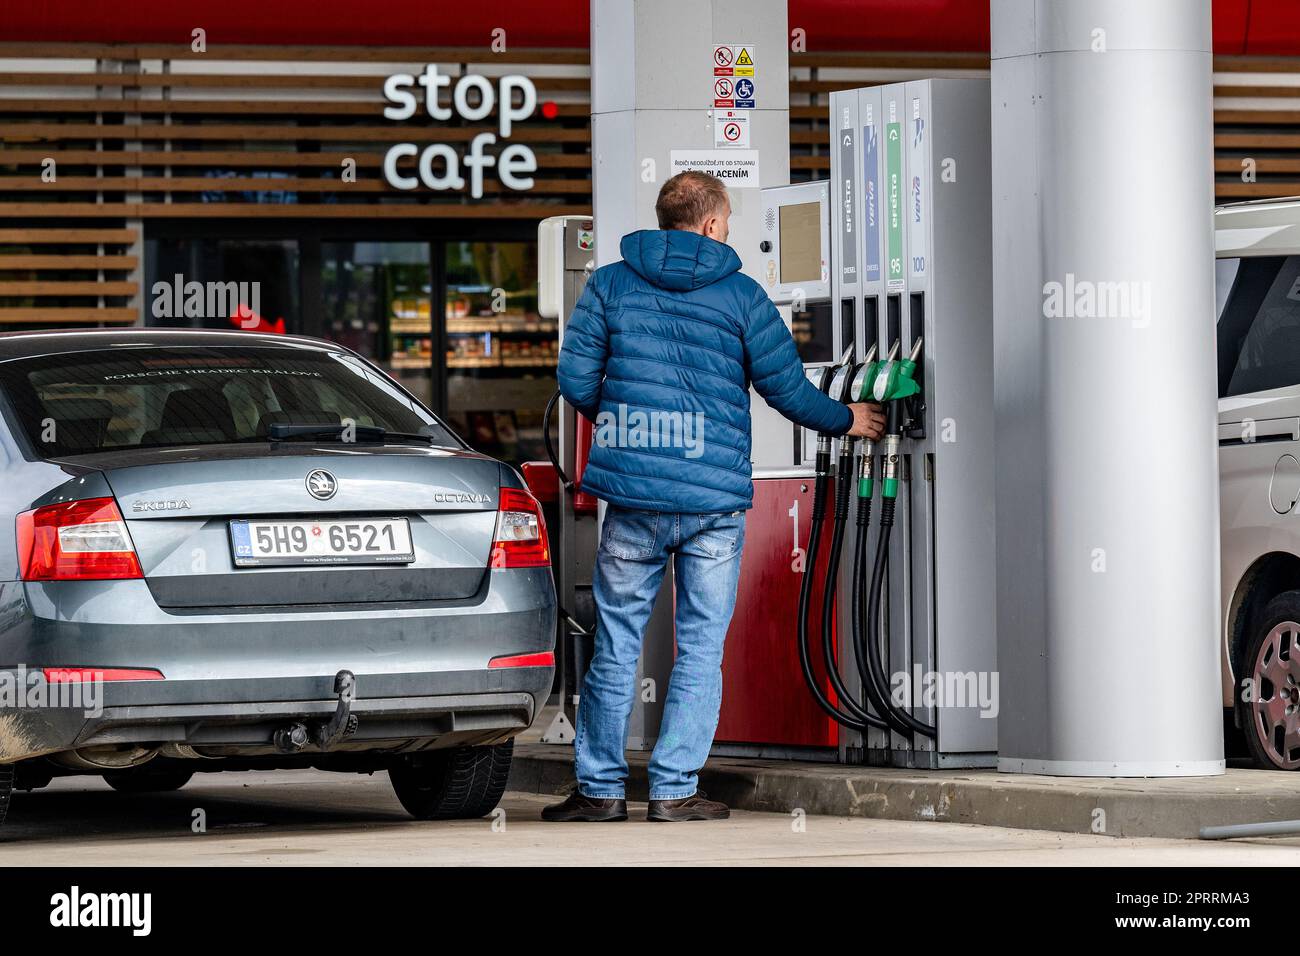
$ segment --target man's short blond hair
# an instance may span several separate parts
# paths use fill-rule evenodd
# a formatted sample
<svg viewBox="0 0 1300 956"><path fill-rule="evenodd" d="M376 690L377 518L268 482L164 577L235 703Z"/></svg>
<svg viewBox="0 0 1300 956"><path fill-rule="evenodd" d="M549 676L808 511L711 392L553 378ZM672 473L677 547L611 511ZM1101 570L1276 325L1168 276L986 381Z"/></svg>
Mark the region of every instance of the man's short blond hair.
<svg viewBox="0 0 1300 956"><path fill-rule="evenodd" d="M655 208L660 229L695 230L708 218L722 211L728 202L725 184L717 177L705 172L691 170L677 174L666 181L659 192Z"/></svg>

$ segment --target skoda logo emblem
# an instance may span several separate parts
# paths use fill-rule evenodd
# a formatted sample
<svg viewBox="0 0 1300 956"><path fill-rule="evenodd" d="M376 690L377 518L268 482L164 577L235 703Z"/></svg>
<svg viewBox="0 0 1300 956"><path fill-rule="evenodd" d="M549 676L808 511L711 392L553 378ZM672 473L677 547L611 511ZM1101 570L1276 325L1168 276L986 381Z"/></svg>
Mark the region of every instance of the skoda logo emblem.
<svg viewBox="0 0 1300 956"><path fill-rule="evenodd" d="M319 469L311 472L307 475L305 483L308 491L311 496L319 500L328 500L335 495L338 486L335 477L327 471Z"/></svg>

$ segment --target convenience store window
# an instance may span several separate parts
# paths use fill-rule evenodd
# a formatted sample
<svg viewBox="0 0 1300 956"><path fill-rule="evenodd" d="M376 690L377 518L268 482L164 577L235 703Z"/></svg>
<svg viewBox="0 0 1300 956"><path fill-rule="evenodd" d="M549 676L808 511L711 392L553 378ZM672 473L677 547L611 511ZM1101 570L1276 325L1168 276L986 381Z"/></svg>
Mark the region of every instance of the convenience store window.
<svg viewBox="0 0 1300 956"><path fill-rule="evenodd" d="M556 386L558 335L554 321L540 318L537 311L537 247L535 242L449 241L445 248L445 283L447 420L474 448L515 464L545 457L541 418L547 401Z"/></svg>
<svg viewBox="0 0 1300 956"><path fill-rule="evenodd" d="M322 336L343 345L374 361L428 406L434 406L433 383L433 294L430 243L424 242L321 241L321 289L323 320Z"/></svg>
<svg viewBox="0 0 1300 956"><path fill-rule="evenodd" d="M537 245L530 239L471 232L465 240L429 234L427 224L360 223L351 234L340 235L337 226L264 224L265 236L248 235L249 224L168 223L146 225L146 278L149 285L181 274L185 283L257 283L262 330L319 337L342 344L376 363L449 423L472 447L516 465L546 458L541 426L544 407L556 387L558 332L555 322L537 314ZM236 328L241 324L223 312L148 318L150 326Z"/></svg>
<svg viewBox="0 0 1300 956"><path fill-rule="evenodd" d="M300 242L294 239L164 237L148 239L145 245L145 312L147 325L175 328L238 329L275 327L292 334L301 332ZM237 315L238 305L254 308L256 318ZM203 287L199 295L194 295L192 282Z"/></svg>

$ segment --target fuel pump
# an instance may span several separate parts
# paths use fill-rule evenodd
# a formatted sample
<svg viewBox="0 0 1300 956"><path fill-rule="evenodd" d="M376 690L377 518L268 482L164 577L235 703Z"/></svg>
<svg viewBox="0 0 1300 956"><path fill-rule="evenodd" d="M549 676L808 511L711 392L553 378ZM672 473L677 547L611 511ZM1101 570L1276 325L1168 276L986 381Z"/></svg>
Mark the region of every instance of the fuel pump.
<svg viewBox="0 0 1300 956"><path fill-rule="evenodd" d="M837 697L830 696L831 683L817 675L840 716L839 752L841 760L917 768L989 766L996 762L997 668L993 600L993 375L988 84L980 79L932 79L832 92L827 119L831 136L831 307L837 331L836 355L850 342L862 367L849 371L848 401L878 401L886 414L885 436L878 442L848 441L839 446L837 481L823 479L822 522L847 513L856 484L856 526L844 529L838 562L837 653L827 648L827 661L840 661ZM811 593L826 575L820 567L806 585ZM826 457L818 470L832 471Z"/></svg>
<svg viewBox="0 0 1300 956"><path fill-rule="evenodd" d="M542 737L544 743L572 744L579 689L591 654L595 615L591 587L596 537L596 501L580 490L580 480L591 438L591 425L564 402L557 388L546 405L542 422L543 443L558 483L556 524L551 530L554 575L560 610L557 621L560 631L556 645L556 689L560 709ZM543 220L538 227L538 312L542 318L555 320L562 342L564 330L593 267L595 232L591 217L561 216ZM557 423L558 449L552 438L552 422Z"/></svg>
<svg viewBox="0 0 1300 956"><path fill-rule="evenodd" d="M881 528L869 587L864 587L865 562L874 485L874 442L863 440L857 469L853 463L858 439L843 437L834 476L835 491L831 545L826 571L822 611L822 639L825 669L845 713L825 697L813 674L807 643L807 616L817 569L817 558L826 517L826 501L831 482L831 435L819 435L809 556L801 586L798 632L800 659L805 681L821 709L847 729L862 731L868 728L896 730L899 734L933 736L934 730L891 702L880 650L881 585L884 575L898 485L897 466L900 437L907 425L906 402L921 393L914 377L922 343L918 337L907 359L897 362L898 341L884 361L876 362L876 347L872 345L863 364L847 362L822 372L817 382L830 397L843 402L874 400L885 406L888 425L884 445ZM860 702L841 679L835 652L834 608L848 509L856 485L858 503L853 554L851 627L854 656L867 700ZM865 625L862 614L862 591L868 591Z"/></svg>
<svg viewBox="0 0 1300 956"><path fill-rule="evenodd" d="M854 439L843 437L835 484L834 526L822 601L822 641L825 669L837 697L849 711L846 715L826 697L813 672L808 644L807 623L826 513L827 495L831 481L832 435L820 432L817 443L813 507L807 555L801 582L797 624L797 640L800 664L808 688L820 708L841 725L853 730L864 731L869 728L886 729L889 725L858 703L839 675L834 646L834 619L836 585L850 490L854 471L852 464ZM820 368L812 378L813 383L832 398L845 401L851 390L860 388L874 351L866 365L855 365L847 361L833 368Z"/></svg>
<svg viewBox="0 0 1300 956"><path fill-rule="evenodd" d="M881 656L881 606L883 583L888 559L890 538L895 519L899 479L899 451L903 433L909 426L906 416L908 401L921 392L914 378L923 340L918 336L907 359L895 361L900 343L895 342L888 359L876 369L871 381L871 397L886 408L886 433L883 441L880 526L868 593L865 627L854 612L855 634L865 634L864 638L854 641L858 647L865 640L867 665L863 679L869 691L874 690L873 701L883 707L892 724L906 735L917 734L933 738L936 734L935 728L919 720L889 699L889 682ZM865 554L869 518L859 522L859 535L855 552L855 568L860 568ZM861 582L859 570L854 571L855 598ZM867 485L866 511L869 516L871 485Z"/></svg>

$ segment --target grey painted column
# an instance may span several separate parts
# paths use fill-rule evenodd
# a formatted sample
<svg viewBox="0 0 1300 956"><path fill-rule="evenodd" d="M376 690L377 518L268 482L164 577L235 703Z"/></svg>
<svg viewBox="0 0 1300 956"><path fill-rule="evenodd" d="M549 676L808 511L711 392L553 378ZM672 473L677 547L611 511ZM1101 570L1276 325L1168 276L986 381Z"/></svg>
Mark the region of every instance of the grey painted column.
<svg viewBox="0 0 1300 956"><path fill-rule="evenodd" d="M637 229L656 228L654 201L663 182L669 175L673 150L711 150L715 148L714 105L715 83L713 54L715 44L744 44L750 52L755 109L741 110L748 128L749 148L759 152L761 187L789 183L789 40L785 0L593 0L591 10L591 104L594 212L596 221L597 266L619 260L618 244L622 236ZM760 278L758 242L762 200L757 187L732 189L731 245L737 249L748 273Z"/></svg>
<svg viewBox="0 0 1300 956"><path fill-rule="evenodd" d="M1208 775L1223 772L1217 641L1220 635L1214 342L1211 24L1209 0L992 0L993 215L998 485L999 768L1005 771L1112 776Z"/></svg>
<svg viewBox="0 0 1300 956"><path fill-rule="evenodd" d="M660 186L670 175L673 150L715 150L715 45L743 45L752 64L753 76L739 75L753 84L754 108L743 110L750 148L758 152L760 183L748 188L728 188L732 207L730 244L738 251L745 271L759 280L763 257L758 253L762 208L760 187L789 183L789 68L786 0L591 0L591 112L596 263L599 267L620 259L619 242L630 231L657 227L654 205ZM628 744L634 750L654 747L674 654L670 572L660 593L645 638ZM740 148L723 148L718 153L737 153Z"/></svg>

